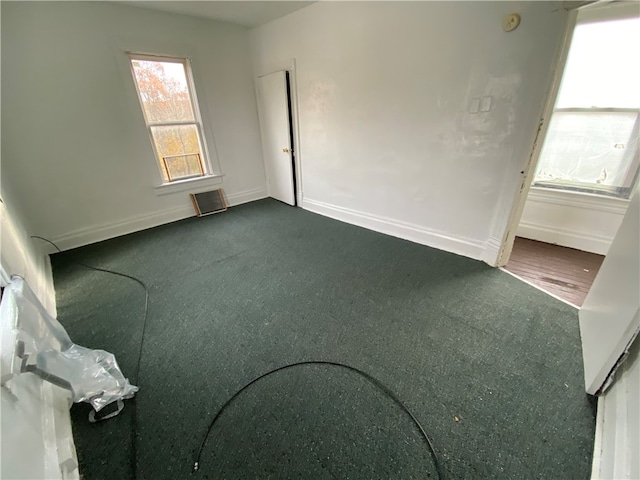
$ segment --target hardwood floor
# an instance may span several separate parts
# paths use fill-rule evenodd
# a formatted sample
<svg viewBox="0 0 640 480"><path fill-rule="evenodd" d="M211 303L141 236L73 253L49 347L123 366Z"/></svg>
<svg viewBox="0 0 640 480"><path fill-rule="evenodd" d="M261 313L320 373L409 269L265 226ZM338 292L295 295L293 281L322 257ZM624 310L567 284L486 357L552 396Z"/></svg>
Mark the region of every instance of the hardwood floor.
<svg viewBox="0 0 640 480"><path fill-rule="evenodd" d="M583 304L585 298L604 259L604 256L560 246L517 237L508 265L504 269L579 307Z"/></svg>

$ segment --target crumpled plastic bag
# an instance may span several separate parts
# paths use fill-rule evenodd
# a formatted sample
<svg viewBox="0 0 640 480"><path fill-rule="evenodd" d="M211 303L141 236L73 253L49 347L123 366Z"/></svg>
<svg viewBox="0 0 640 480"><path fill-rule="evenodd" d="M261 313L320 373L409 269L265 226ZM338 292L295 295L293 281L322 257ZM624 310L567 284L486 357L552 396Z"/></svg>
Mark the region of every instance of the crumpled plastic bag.
<svg viewBox="0 0 640 480"><path fill-rule="evenodd" d="M71 391L74 402L89 402L96 412L115 401L130 398L138 391L138 387L131 384L121 371L113 354L102 350L93 350L73 343L62 325L47 312L37 297L23 278L14 275L9 285L5 288L0 306L0 317L3 332L13 331L15 335L10 372L2 372L3 379L9 378L13 375L28 372L34 373L43 379ZM3 356L7 354L5 341L3 337Z"/></svg>

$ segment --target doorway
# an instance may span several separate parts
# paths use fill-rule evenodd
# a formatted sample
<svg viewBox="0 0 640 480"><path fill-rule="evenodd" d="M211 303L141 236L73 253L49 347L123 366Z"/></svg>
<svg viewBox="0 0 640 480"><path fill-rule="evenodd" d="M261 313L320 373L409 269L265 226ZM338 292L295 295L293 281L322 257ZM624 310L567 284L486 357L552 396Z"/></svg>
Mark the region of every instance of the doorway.
<svg viewBox="0 0 640 480"><path fill-rule="evenodd" d="M533 240L522 237L516 237L508 264L503 268L508 272L577 308L582 306L604 260L605 256L548 243Z"/></svg>
<svg viewBox="0 0 640 480"><path fill-rule="evenodd" d="M293 80L292 72L288 70L277 70L258 77L256 83L258 110L268 195L275 199L292 206L297 206L301 197L298 153L296 137L294 127L294 100L292 84Z"/></svg>
<svg viewBox="0 0 640 480"><path fill-rule="evenodd" d="M555 92L544 117L549 119L532 158L530 189L523 196L519 221L511 230L516 236L513 244L505 247L506 269L519 274L538 286L576 305L580 306L612 242L628 208L630 195L638 180L640 157L638 151L640 119L640 65L632 59L637 58L640 41L640 17L637 9L624 4L609 4L592 7L574 12L561 58Z"/></svg>

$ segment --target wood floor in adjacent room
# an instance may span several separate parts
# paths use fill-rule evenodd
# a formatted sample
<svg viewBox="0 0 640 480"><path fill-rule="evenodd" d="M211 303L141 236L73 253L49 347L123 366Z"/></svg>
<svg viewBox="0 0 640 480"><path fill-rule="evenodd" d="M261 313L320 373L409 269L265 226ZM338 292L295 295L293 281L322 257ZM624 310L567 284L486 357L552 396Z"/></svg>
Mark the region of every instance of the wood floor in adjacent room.
<svg viewBox="0 0 640 480"><path fill-rule="evenodd" d="M604 260L604 256L547 243L516 237L516 239L509 262L505 269L510 272L547 291L579 307L583 304L585 298Z"/></svg>

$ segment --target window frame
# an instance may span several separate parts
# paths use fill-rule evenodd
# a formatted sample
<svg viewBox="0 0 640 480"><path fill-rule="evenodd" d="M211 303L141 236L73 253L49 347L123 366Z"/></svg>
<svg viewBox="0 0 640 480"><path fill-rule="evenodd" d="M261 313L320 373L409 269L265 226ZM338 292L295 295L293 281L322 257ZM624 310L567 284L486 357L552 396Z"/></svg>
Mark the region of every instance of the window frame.
<svg viewBox="0 0 640 480"><path fill-rule="evenodd" d="M151 145L155 158L155 162L161 181L160 187L164 187L217 176L214 169L204 133L204 126L199 106L190 57L131 52L126 52L129 68L134 85L140 108L142 112ZM187 88L194 117L194 121L150 122L145 109L133 65L134 60L158 62L177 63L183 66L185 73ZM163 167L164 161L157 148L152 129L153 127L170 126L187 126L194 125L197 131L201 170L202 175L193 175L172 179L168 171Z"/></svg>
<svg viewBox="0 0 640 480"><path fill-rule="evenodd" d="M628 200L636 187L640 180L640 107L577 107L573 105L558 107L563 86L566 81L570 55L575 41L574 35L577 29L584 25L633 19L638 17L637 8L631 5L620 3L614 5L610 3L589 9L581 10L578 16L577 10L569 25L570 31L569 36L565 39L564 52L565 58L560 66L561 70L560 76L555 79L559 82L553 94L553 107L548 117L550 124L554 114L563 112L576 113L628 113L632 112L637 114L629 140L629 147L624 154L629 166L624 177L624 185L618 186L566 181L540 180L535 179L539 166L546 139L544 138L537 153L536 164L532 172L533 179L530 186L544 189L595 195L601 198L606 197ZM545 138L549 132L545 130Z"/></svg>

